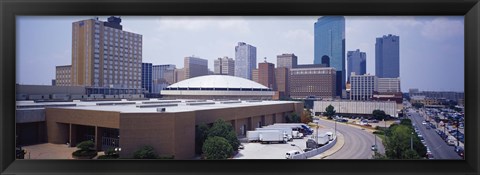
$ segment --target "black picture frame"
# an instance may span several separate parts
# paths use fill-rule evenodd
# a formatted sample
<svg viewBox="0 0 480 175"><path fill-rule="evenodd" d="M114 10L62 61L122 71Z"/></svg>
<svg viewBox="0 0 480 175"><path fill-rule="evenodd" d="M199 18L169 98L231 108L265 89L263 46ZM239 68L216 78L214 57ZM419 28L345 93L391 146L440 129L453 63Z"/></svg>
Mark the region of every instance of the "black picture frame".
<svg viewBox="0 0 480 175"><path fill-rule="evenodd" d="M294 0L206 0L202 1L188 0L105 0L101 1L61 0L0 0L0 36L1 40L0 79L0 173L5 174L140 174L273 174L424 174L479 174L479 134L478 130L479 122L479 90L478 83L479 77L480 39L480 5L477 0ZM97 16L117 15L121 16L134 15L212 15L216 16L233 15L245 15L249 16L264 15L293 16L304 15L412 15L465 15L465 103L466 125L465 160L389 160L385 161L377 160L236 160L215 161L175 160L90 160L86 161L78 160L71 161L65 160L15 160L15 83L16 23L14 18L18 15L78 15Z"/></svg>

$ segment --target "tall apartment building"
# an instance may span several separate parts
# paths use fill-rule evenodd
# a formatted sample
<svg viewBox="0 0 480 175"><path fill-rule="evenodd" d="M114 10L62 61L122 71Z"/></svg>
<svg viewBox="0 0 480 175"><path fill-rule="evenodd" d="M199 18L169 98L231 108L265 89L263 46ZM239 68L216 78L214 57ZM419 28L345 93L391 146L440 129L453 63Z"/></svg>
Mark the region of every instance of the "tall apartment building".
<svg viewBox="0 0 480 175"><path fill-rule="evenodd" d="M142 52L142 35L122 30L121 19L118 17L108 17L108 21L101 21L97 18L79 21L72 24L72 57L71 84L74 86L81 86L107 88L116 88L134 90L141 90L141 74Z"/></svg>
<svg viewBox="0 0 480 175"><path fill-rule="evenodd" d="M351 87L350 94L350 100L365 101L371 100L373 97L374 91L378 91L378 85L377 87L378 79L375 75L356 75L354 72L350 77L350 83Z"/></svg>
<svg viewBox="0 0 480 175"><path fill-rule="evenodd" d="M257 68L256 67L257 60L256 57L256 47L250 45L243 42L239 42L237 46L235 46L235 76L244 78L252 80L252 70Z"/></svg>
<svg viewBox="0 0 480 175"><path fill-rule="evenodd" d="M399 36L389 34L379 38L376 38L375 51L375 65L376 73L375 73L378 78L395 78L400 77L400 68L399 53L400 55L399 48Z"/></svg>
<svg viewBox="0 0 480 175"><path fill-rule="evenodd" d="M152 93L152 63L142 63L142 71L141 78L142 76L141 82L143 90L144 88L148 93Z"/></svg>
<svg viewBox="0 0 480 175"><path fill-rule="evenodd" d="M347 54L347 81L350 80L351 73L354 72L358 75L362 75L366 74L366 53L364 52L362 52L358 49L354 51L348 51Z"/></svg>
<svg viewBox="0 0 480 175"><path fill-rule="evenodd" d="M153 65L152 68L152 93L160 93L161 90L169 85L173 84L173 76L176 66L171 64L167 64L165 65Z"/></svg>
<svg viewBox="0 0 480 175"><path fill-rule="evenodd" d="M345 54L345 18L342 16L322 16L314 25L314 64L324 64L328 67L332 67L336 69L337 73L336 74L337 77L336 82L336 96L342 96L342 91L346 89Z"/></svg>
<svg viewBox="0 0 480 175"><path fill-rule="evenodd" d="M300 98L302 99L310 97L320 98L327 99L334 99L336 95L336 75L337 71L332 67L318 67L316 68L292 68L290 71L290 96L293 98Z"/></svg>
<svg viewBox="0 0 480 175"><path fill-rule="evenodd" d="M184 62L185 78L183 79L187 79L200 76L208 75L208 60L200 58L195 57L191 56L193 57L186 57L184 58Z"/></svg>
<svg viewBox="0 0 480 175"><path fill-rule="evenodd" d="M401 92L400 83L400 78L378 78L378 92L383 93L394 93Z"/></svg>
<svg viewBox="0 0 480 175"><path fill-rule="evenodd" d="M258 65L258 83L259 83L275 91L276 90L275 75L275 66L273 63L269 63L265 61L266 62L260 63Z"/></svg>
<svg viewBox="0 0 480 175"><path fill-rule="evenodd" d="M286 67L279 67L275 68L275 81L278 94L278 97L273 99L279 99L287 97L290 97L290 69L289 69Z"/></svg>
<svg viewBox="0 0 480 175"><path fill-rule="evenodd" d="M231 58L229 58L225 56L226 57L220 58L219 58L216 60L214 60L214 74L227 75L235 76L235 61Z"/></svg>
<svg viewBox="0 0 480 175"><path fill-rule="evenodd" d="M66 65L62 66L56 66L56 73L55 86L71 86L71 65Z"/></svg>
<svg viewBox="0 0 480 175"><path fill-rule="evenodd" d="M298 64L298 59L296 55L292 53L290 54L285 54L285 53L281 55L277 55L277 67L285 67L291 69L291 68L295 68Z"/></svg>

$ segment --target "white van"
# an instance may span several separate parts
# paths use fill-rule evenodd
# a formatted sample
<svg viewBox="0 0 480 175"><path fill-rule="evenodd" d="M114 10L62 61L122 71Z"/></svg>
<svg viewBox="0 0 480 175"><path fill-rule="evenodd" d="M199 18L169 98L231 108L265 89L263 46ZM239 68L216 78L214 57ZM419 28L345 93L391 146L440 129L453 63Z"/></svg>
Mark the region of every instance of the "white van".
<svg viewBox="0 0 480 175"><path fill-rule="evenodd" d="M290 159L294 157L293 156L301 154L300 153L300 151L296 150L290 150L292 151L288 151L286 154L286 159Z"/></svg>

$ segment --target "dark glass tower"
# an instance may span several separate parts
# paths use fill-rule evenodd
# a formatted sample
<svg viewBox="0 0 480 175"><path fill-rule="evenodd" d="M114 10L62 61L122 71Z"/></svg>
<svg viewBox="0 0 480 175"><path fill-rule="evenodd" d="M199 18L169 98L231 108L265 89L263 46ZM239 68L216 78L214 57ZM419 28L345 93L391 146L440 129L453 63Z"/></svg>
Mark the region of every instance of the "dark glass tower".
<svg viewBox="0 0 480 175"><path fill-rule="evenodd" d="M336 95L341 96L342 92L345 88L346 80L345 73L345 18L342 16L325 16L318 19L318 20L314 25L314 64L324 64L328 67L333 67L337 70L336 77L337 75L336 85Z"/></svg>
<svg viewBox="0 0 480 175"><path fill-rule="evenodd" d="M389 34L379 38L376 38L375 51L375 68L376 76L380 78L395 78L399 77L400 73L399 50L399 36Z"/></svg>
<svg viewBox="0 0 480 175"><path fill-rule="evenodd" d="M356 51L348 51L347 54L347 80L350 80L351 74L353 72L355 72L356 75L362 75L366 74L366 54L365 52L361 52L358 48Z"/></svg>

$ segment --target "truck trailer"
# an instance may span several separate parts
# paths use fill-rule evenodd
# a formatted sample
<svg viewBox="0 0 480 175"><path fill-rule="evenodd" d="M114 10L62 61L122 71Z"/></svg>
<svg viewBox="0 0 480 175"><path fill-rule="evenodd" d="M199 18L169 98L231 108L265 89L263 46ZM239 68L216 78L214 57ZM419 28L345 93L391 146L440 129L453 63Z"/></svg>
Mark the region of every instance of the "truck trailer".
<svg viewBox="0 0 480 175"><path fill-rule="evenodd" d="M259 134L259 141L263 143L270 143L274 142L279 143L286 143L288 139L287 134L284 133L280 131L276 130L264 130L266 131L261 131Z"/></svg>

